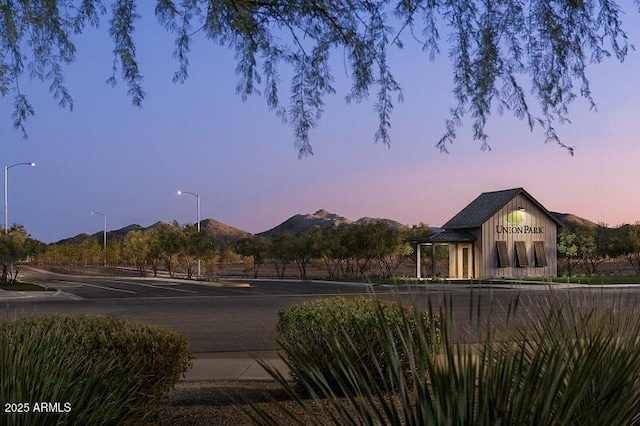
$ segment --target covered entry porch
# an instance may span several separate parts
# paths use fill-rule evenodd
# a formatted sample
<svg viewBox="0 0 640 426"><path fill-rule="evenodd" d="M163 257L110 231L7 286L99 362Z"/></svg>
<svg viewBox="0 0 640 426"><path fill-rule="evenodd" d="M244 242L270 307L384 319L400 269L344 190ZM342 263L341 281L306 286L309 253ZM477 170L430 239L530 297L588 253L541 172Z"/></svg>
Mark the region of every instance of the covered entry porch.
<svg viewBox="0 0 640 426"><path fill-rule="evenodd" d="M416 245L416 275L417 279L424 279L421 260L423 255L431 256L431 266L432 270L426 273L432 278L436 276L436 246L440 245L444 245L448 246L449 256L449 279L473 279L477 277L475 253L475 245L476 237L471 233L464 231L452 231L445 230L422 238L412 240Z"/></svg>

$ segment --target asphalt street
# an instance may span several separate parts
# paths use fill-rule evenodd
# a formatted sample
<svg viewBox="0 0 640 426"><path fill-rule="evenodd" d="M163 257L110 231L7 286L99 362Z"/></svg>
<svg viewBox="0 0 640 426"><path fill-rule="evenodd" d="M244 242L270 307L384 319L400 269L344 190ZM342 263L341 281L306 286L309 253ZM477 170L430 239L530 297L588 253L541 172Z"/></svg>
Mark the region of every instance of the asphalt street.
<svg viewBox="0 0 640 426"><path fill-rule="evenodd" d="M504 320L517 304L523 322L528 315L543 311L549 297L571 297L577 299L609 300L621 297L636 300L640 292L638 288L556 288L552 290L543 285L514 285L482 286L466 284L457 284L406 286L377 286L313 281L309 282L268 280L200 282L170 279L98 277L85 277L54 274L35 270L25 270L21 279L58 290L58 297L45 299L37 297L16 299L0 298L0 318L16 318L36 315L59 314L83 314L119 317L167 327L185 335L190 339L192 353L200 354L230 352L249 352L272 351L277 348L275 329L279 310L290 305L323 297L338 296L374 295L384 300L397 300L438 311L443 310L452 315L462 331L479 318Z"/></svg>

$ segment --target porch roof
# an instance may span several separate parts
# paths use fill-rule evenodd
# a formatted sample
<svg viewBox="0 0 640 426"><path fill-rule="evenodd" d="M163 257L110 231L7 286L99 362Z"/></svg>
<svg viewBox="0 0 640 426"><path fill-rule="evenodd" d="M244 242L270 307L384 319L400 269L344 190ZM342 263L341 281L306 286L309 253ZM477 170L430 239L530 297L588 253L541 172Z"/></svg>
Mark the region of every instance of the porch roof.
<svg viewBox="0 0 640 426"><path fill-rule="evenodd" d="M442 230L442 231L429 235L425 237L415 238L410 241L417 243L444 243L467 242L471 242L476 241L476 237L472 234L463 230L458 230L454 231L450 230Z"/></svg>

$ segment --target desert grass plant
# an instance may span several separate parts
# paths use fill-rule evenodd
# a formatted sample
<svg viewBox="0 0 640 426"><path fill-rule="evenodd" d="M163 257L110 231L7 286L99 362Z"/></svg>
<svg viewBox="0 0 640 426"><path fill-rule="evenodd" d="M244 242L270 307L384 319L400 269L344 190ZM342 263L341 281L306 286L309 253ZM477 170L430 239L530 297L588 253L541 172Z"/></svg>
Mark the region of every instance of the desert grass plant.
<svg viewBox="0 0 640 426"><path fill-rule="evenodd" d="M0 374L0 399L5 403L15 403L8 411L23 409L21 413L6 413L0 417L0 425L71 424L101 425L144 424L155 420L164 397L180 376L190 365L188 343L183 336L165 329L112 318L76 316L52 316L0 322L0 354L2 358Z"/></svg>
<svg viewBox="0 0 640 426"><path fill-rule="evenodd" d="M478 325L478 334L475 343L463 343L455 339L455 322L445 303L439 313L442 324L442 348L437 357L433 356L429 330L419 328L415 334L411 324L417 317L402 316L399 324L385 323L383 308L375 311L380 320L382 353L376 343L359 341L344 329L328 344L337 360L328 372L318 367L315 356L306 360L294 354L293 362L289 347L284 347L283 361L291 368L304 369L308 372L301 383L303 391L267 364L261 363L289 394L297 409L280 403L279 408L291 424L393 425L631 425L640 423L640 317L637 303L619 296L612 301L593 303L587 298L578 300L553 293L543 304L520 313L522 321L512 321L516 316L512 310L498 332L489 324ZM246 414L258 424L275 424L279 421L261 407L252 407ZM361 356L369 357L373 363L368 369L359 368ZM409 377L403 365L403 356L408 356ZM374 380L381 375L389 380ZM319 415L317 406L324 407Z"/></svg>

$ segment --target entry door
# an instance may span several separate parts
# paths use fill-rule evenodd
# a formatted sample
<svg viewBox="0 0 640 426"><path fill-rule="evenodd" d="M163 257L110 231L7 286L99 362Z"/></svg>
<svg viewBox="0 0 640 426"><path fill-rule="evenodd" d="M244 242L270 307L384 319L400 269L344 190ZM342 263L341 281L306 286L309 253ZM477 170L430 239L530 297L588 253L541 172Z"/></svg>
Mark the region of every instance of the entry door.
<svg viewBox="0 0 640 426"><path fill-rule="evenodd" d="M457 261L458 269L457 274L458 278L467 279L473 278L472 245L467 243L462 244L458 244L457 257L458 263Z"/></svg>

